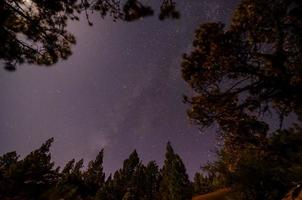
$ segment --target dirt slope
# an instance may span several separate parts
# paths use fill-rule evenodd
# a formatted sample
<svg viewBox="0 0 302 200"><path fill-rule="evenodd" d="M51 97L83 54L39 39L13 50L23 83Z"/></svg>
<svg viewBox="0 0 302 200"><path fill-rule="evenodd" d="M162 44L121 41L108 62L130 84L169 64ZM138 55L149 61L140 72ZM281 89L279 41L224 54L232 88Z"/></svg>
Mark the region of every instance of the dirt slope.
<svg viewBox="0 0 302 200"><path fill-rule="evenodd" d="M225 188L223 189L221 189L214 192L203 195L193 197L192 200L227 200L227 194L229 194L230 190L231 189Z"/></svg>

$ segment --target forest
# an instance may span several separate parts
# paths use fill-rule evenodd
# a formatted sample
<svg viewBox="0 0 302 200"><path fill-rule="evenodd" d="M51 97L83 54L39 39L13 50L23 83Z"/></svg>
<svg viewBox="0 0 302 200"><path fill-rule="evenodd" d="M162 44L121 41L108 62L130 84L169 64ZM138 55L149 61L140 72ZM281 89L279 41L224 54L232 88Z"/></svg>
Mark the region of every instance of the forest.
<svg viewBox="0 0 302 200"><path fill-rule="evenodd" d="M40 148L32 152L23 159L19 159L19 155L15 152L10 152L0 157L1 174L0 187L0 194L1 199L109 199L121 199L125 200L136 199L148 200L157 199L190 199L193 191L192 183L189 181L184 164L178 154L175 153L170 143L167 143L164 165L160 169L155 161L151 161L145 165L141 161L135 149L124 162L122 168L118 170L112 175L105 176L103 169L103 162L104 150L101 150L95 159L89 162L87 168L83 168L83 159L76 161L73 159L66 164L64 168L55 167L55 163L51 161L50 147L53 140L52 138L43 143ZM201 189L196 186L196 190ZM198 193L201 191L194 191Z"/></svg>
<svg viewBox="0 0 302 200"><path fill-rule="evenodd" d="M302 0L241 0L233 12L231 20L228 24L217 22L204 23L197 27L190 51L183 54L180 68L183 80L187 83L191 91L190 95L183 95L183 102L188 105L187 116L194 125L201 130L216 127L220 145L216 152L217 158L203 166L196 174L193 180L189 180L184 164L178 154L174 152L171 143L167 143L164 165L159 167L154 160L144 165L135 150L123 163L123 166L112 175L104 174L103 167L104 150L100 150L96 158L84 167L84 160L77 161L73 159L60 169L51 159L50 149L53 139L48 140L40 147L21 159L17 152L4 153L0 158L0 200L51 199L148 200L188 200L197 195L206 194L223 188L232 191L223 199L246 200L279 200L287 195L286 199L297 199L302 197L302 128ZM128 0L122 5L120 1L112 0L67 0L46 1L36 0L5 0L0 2L0 59L7 73L15 71L24 64L49 66L72 56L72 46L77 44L75 38L67 29L67 21L77 21L82 15L89 25L93 25L90 17L94 11L103 17L107 15L112 16L113 20L132 22L148 17L154 16L154 9L136 0ZM182 17L177 8L177 1L163 0L158 13L159 20L176 20Z"/></svg>

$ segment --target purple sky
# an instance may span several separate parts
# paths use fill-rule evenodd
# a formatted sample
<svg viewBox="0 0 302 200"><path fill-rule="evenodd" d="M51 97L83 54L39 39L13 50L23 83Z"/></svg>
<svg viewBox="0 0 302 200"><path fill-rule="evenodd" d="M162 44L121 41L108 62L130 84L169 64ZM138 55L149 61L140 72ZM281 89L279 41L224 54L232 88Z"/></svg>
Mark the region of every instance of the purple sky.
<svg viewBox="0 0 302 200"><path fill-rule="evenodd" d="M215 135L209 129L208 134L201 134L197 127L189 123L186 114L187 105L182 104L182 95L190 91L181 77L180 70L180 64L182 53L189 52L194 36L194 31L199 24L209 21L228 21L232 10L235 4L236 0L188 0L186 1L177 1L182 15L180 20L170 20L162 22L154 17L131 23L119 22L115 23L110 19L103 20L96 17L93 21L95 26L89 27L84 19L79 23L72 23L69 28L77 37L77 45L73 48L74 53L68 60L51 67L21 66L15 73L9 73L0 68L0 105L1 109L0 120L0 154L15 150L23 156L39 146L42 142L51 137L56 138L52 148L53 158L57 165L63 165L72 158L89 160L93 159L101 148L105 148L104 168L107 173L112 172L122 166L122 162L135 148L144 162L155 160L162 166L167 141L171 141L175 151L179 153L186 165L190 177L207 161L213 159L215 147ZM158 3L153 2L155 7L159 7Z"/></svg>

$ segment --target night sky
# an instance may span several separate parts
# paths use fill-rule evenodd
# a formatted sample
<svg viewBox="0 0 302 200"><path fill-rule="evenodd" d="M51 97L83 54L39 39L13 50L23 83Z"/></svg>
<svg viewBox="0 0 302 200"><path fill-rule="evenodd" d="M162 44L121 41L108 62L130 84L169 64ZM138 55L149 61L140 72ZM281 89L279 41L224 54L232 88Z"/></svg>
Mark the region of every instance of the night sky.
<svg viewBox="0 0 302 200"><path fill-rule="evenodd" d="M159 21L156 16L130 23L122 22L114 22L109 17L104 20L93 16L94 27L89 27L83 17L80 23L71 23L68 29L77 36L77 44L73 49L73 55L66 61L61 62L51 67L43 67L22 65L15 73L8 73L1 67L0 78L0 154L15 150L23 156L37 148L48 138L54 137L55 141L51 150L53 158L57 165L63 165L73 158L79 159L84 158L85 162L93 159L101 148L105 148L104 168L107 174L113 172L122 166L122 162L135 148L144 162L155 160L162 166L167 141L171 141L175 150L182 157L191 178L198 169L209 160L213 159L215 147L215 137L214 130L209 130L205 133L201 133L197 126L190 124L185 112L188 106L182 103L182 94L189 94L190 90L181 76L180 65L182 54L189 51L194 37L194 31L199 24L209 21L229 21L232 10L236 4L236 0L191 0L177 1L181 14L181 20L175 20ZM153 1L152 7L158 8L160 2Z"/></svg>

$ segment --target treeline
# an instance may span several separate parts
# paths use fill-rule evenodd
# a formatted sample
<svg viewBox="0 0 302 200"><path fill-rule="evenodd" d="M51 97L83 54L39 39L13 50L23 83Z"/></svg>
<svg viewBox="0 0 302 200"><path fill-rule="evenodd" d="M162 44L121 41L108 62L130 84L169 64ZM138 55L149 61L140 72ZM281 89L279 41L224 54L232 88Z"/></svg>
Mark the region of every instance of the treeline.
<svg viewBox="0 0 302 200"><path fill-rule="evenodd" d="M203 167L203 173L196 173L194 183L194 191L201 193L206 193L221 188L227 188L232 190L229 195L229 199L236 200L280 200L285 196L292 187L299 186L292 198L294 199L301 192L302 170L302 130L300 126L295 126L286 130L281 130L271 133L264 146L260 147L252 145L246 145L244 149L231 154L225 144L217 153L217 160Z"/></svg>
<svg viewBox="0 0 302 200"><path fill-rule="evenodd" d="M184 200L191 199L192 193L192 184L189 180L185 167L179 155L175 153L170 143L167 143L164 166L160 169L156 162L152 161L144 165L140 159L136 151L133 151L128 158L124 160L122 168L118 170L112 175L106 177L103 168L103 157L105 151L101 150L94 160L90 161L86 169L83 168L83 159L76 161L72 159L61 170L59 167L55 168L55 164L51 159L50 149L53 139L49 139L38 149L34 151L20 160L16 152L10 152L5 154L0 157L0 199L4 200L13 199L19 200L26 199L50 199L56 200L60 199L71 200L91 199L102 200L154 200L158 199L165 200Z"/></svg>
<svg viewBox="0 0 302 200"><path fill-rule="evenodd" d="M104 150L100 151L94 160L90 161L87 168L83 168L83 159L76 161L72 159L61 169L55 165L51 158L50 149L53 139L49 139L38 149L21 159L16 152L10 152L0 156L0 200L20 200L37 199L56 200L60 199L69 200L189 200L193 195L204 194L222 188L231 188L230 198L236 200L248 200L281 199L293 185L302 180L302 139L301 128L296 128L274 133L270 138L265 151L256 151L260 154L255 154L255 149L250 148L233 155L228 154L224 147L219 150L217 160L204 166L200 172L196 173L193 183L189 180L184 163L179 155L175 153L170 143L167 143L164 163L161 169L154 160L144 165L135 150L130 155L123 163L123 166L112 175L106 176L103 170L103 162Z"/></svg>

